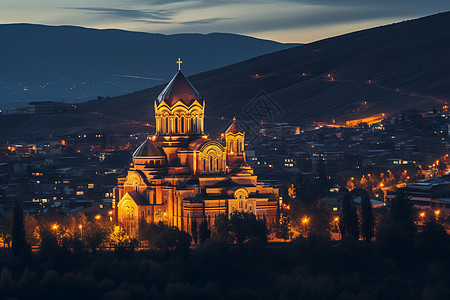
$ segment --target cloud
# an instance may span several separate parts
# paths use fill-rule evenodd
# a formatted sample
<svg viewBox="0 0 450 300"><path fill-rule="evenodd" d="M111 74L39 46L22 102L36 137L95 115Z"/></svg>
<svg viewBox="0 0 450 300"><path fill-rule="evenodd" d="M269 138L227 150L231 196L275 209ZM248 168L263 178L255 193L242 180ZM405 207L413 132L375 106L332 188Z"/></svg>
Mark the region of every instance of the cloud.
<svg viewBox="0 0 450 300"><path fill-rule="evenodd" d="M160 10L138 9L118 9L114 8L94 7L66 7L65 9L81 10L86 11L93 13L99 14L110 15L124 18L135 19L143 19L164 20L170 20L174 13L170 11L166 10Z"/></svg>
<svg viewBox="0 0 450 300"><path fill-rule="evenodd" d="M197 20L181 22L178 24L189 25L193 25L206 24L210 24L219 22L225 20L230 20L234 18L213 17L215 18L209 18Z"/></svg>

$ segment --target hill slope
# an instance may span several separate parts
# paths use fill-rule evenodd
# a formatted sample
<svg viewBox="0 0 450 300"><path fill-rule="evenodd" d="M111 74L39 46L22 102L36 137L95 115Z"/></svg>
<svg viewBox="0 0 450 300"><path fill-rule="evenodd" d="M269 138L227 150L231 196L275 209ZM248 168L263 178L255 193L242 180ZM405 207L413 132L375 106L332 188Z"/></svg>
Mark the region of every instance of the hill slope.
<svg viewBox="0 0 450 300"><path fill-rule="evenodd" d="M188 75L221 67L264 54L292 47L291 45L234 34L217 33L207 34L182 34L168 35L118 30L101 30L70 26L49 26L29 24L0 24L0 63L1 67L0 78L0 105L5 109L6 102L10 102L9 107L16 107L25 102L47 100L77 102L89 100L101 96L116 96L161 84L171 78L172 70L167 66L175 66L176 58L181 57L185 62L183 66ZM140 79L125 76L145 77ZM10 103L20 102L14 105Z"/></svg>
<svg viewBox="0 0 450 300"><path fill-rule="evenodd" d="M357 32L324 40L255 58L247 61L193 76L189 78L206 100L207 115L231 117L235 115L242 115L244 107L261 91L265 91L284 111L283 120L298 124L304 124L313 121L345 120L365 117L379 113L392 113L411 108L428 108L443 102L450 97L450 32L446 28L450 28L450 12ZM164 86L159 86L154 88L104 101L92 101L83 105L83 109L114 115L119 112L131 119L153 121L153 101Z"/></svg>
<svg viewBox="0 0 450 300"><path fill-rule="evenodd" d="M411 108L425 109L438 105L450 97L450 31L450 13L444 13L419 19L353 33L328 39L262 56L243 62L190 77L191 81L206 100L207 129L222 129L235 114L245 120L244 109L260 91L266 91L285 113L278 121L287 121L296 124L306 124L315 121L347 120L370 116L379 113L390 114ZM81 105L81 114L94 114L99 118L83 119L83 129L90 129L117 131L137 124L154 123L153 110L154 100L164 87L160 86L109 99L91 101ZM20 128L28 130L37 124L24 122ZM220 123L211 122L222 116L228 119ZM53 126L58 126L60 131L66 126L61 121Z"/></svg>

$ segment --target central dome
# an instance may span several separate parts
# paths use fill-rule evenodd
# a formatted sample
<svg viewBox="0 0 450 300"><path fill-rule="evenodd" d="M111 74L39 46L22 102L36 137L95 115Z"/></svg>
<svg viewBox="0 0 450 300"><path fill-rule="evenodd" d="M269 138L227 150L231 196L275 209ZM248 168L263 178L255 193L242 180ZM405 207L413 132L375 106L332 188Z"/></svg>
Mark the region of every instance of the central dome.
<svg viewBox="0 0 450 300"><path fill-rule="evenodd" d="M196 100L200 103L201 98L199 93L182 73L180 70L176 74L158 97L157 100L158 105L164 101L166 103L170 106L172 106L179 101L182 101L185 105L189 106Z"/></svg>

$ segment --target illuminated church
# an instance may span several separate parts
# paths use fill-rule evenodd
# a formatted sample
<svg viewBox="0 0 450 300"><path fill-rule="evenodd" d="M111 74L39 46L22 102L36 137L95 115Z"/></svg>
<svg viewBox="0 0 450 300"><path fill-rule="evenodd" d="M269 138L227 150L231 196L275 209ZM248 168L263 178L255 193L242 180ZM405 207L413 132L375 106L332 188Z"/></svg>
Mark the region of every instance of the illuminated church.
<svg viewBox="0 0 450 300"><path fill-rule="evenodd" d="M209 139L204 132L204 115L205 103L199 93L181 72L179 59L179 70L155 101L156 134L147 138L136 150L133 155L133 162L126 177L118 178L118 185L114 190L113 206L115 219L121 224L129 235L136 236L140 219L144 219L148 222L163 222L189 232L194 218L198 224L205 218L212 227L218 214L230 214L234 211L243 211L254 214L259 218L265 218L268 223L276 222L278 207L278 189L258 181L251 168L245 161L244 142L245 134L234 120L224 134L224 143Z"/></svg>

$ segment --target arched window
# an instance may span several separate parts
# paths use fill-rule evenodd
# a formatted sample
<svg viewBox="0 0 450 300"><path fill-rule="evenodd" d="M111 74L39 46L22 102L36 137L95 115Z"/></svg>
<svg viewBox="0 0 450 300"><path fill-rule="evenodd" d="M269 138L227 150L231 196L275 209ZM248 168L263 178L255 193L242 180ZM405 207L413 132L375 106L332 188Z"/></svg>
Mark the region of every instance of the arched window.
<svg viewBox="0 0 450 300"><path fill-rule="evenodd" d="M219 159L216 159L216 171L219 171Z"/></svg>
<svg viewBox="0 0 450 300"><path fill-rule="evenodd" d="M205 158L203 161L203 169L206 173L207 169L207 161Z"/></svg>
<svg viewBox="0 0 450 300"><path fill-rule="evenodd" d="M169 133L169 118L167 117L165 117L165 133Z"/></svg>
<svg viewBox="0 0 450 300"><path fill-rule="evenodd" d="M184 129L185 126L184 121L184 117L181 117L181 133L184 133L185 130Z"/></svg>
<svg viewBox="0 0 450 300"><path fill-rule="evenodd" d="M238 140L236 140L236 153L240 153L240 144Z"/></svg>
<svg viewBox="0 0 450 300"><path fill-rule="evenodd" d="M191 123L190 126L190 131L191 133L195 133L194 124L194 117L191 117L190 122Z"/></svg>
<svg viewBox="0 0 450 300"><path fill-rule="evenodd" d="M177 116L175 119L175 133L179 133L179 123L178 125L179 121L179 119Z"/></svg>
<svg viewBox="0 0 450 300"><path fill-rule="evenodd" d="M213 170L213 158L214 157L210 156L209 161L209 171L212 172Z"/></svg>

